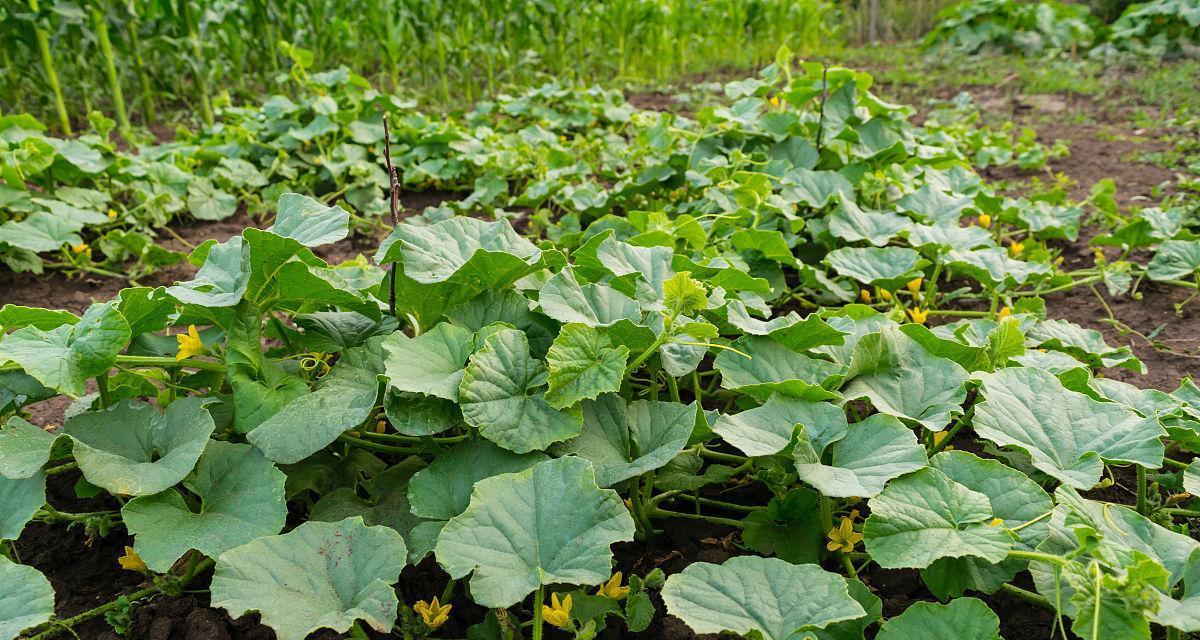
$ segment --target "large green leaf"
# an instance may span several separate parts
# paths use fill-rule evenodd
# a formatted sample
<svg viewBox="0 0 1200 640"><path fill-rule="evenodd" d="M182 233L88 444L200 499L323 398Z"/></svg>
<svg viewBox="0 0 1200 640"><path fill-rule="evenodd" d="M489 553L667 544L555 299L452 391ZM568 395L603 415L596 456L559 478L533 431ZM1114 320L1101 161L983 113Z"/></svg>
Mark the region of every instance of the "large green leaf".
<svg viewBox="0 0 1200 640"><path fill-rule="evenodd" d="M268 230L278 235L293 238L309 248L339 241L347 237L349 230L349 213L337 205L327 206L309 197L294 193L286 193L280 196L277 206L278 210L274 223Z"/></svg>
<svg viewBox="0 0 1200 640"><path fill-rule="evenodd" d="M37 212L22 221L10 220L0 225L0 243L37 253L54 251L65 245L77 245L83 241L78 234L83 225L77 222L61 218L45 212Z"/></svg>
<svg viewBox="0 0 1200 640"><path fill-rule="evenodd" d="M1083 394L1068 390L1053 374L1036 369L1022 367L1003 369L993 374L985 375L982 390L983 401L977 404L973 425L977 434L1000 446L1015 446L1029 453L1036 468L1079 490L1090 489L1101 479L1105 461L1132 463L1155 469L1161 466L1165 448L1159 438L1167 435L1155 417L1146 418L1117 403L1097 401Z"/></svg>
<svg viewBox="0 0 1200 640"><path fill-rule="evenodd" d="M467 360L472 351L474 334L470 331L448 323L440 323L425 333L411 338L400 332L393 333L384 340L383 347L386 353L386 374L392 387L398 390L426 394L454 401L458 400L458 389Z"/></svg>
<svg viewBox="0 0 1200 640"><path fill-rule="evenodd" d="M861 283L892 289L920 275L919 270L923 262L918 253L911 249L898 247L868 248L844 247L830 252L826 257L826 261L841 275L853 278Z"/></svg>
<svg viewBox="0 0 1200 640"><path fill-rule="evenodd" d="M187 206L191 214L199 220L218 221L230 217L236 213L238 202L237 197L216 187L208 178L196 176L192 179L188 187Z"/></svg>
<svg viewBox="0 0 1200 640"><path fill-rule="evenodd" d="M205 307L232 307L240 302L248 287L250 276L250 251L241 236L235 236L227 241L213 246L208 250L206 259L191 281L179 283L166 289L169 294L185 304L193 304Z"/></svg>
<svg viewBox="0 0 1200 640"><path fill-rule="evenodd" d="M366 524L372 526L386 526L400 533L410 554L411 561L418 562L427 552L418 554L412 541L414 530L423 520L412 513L408 495L409 482L413 474L424 467L424 461L414 456L378 473L362 484L367 495L362 498L354 487L341 487L323 495L310 511L310 519L331 522L341 521L348 517L361 516Z"/></svg>
<svg viewBox="0 0 1200 640"><path fill-rule="evenodd" d="M8 420L0 431L0 476L12 479L21 479L28 478L38 473L50 458L52 448L59 436L31 424L18 416Z"/></svg>
<svg viewBox="0 0 1200 640"><path fill-rule="evenodd" d="M614 346L608 336L593 328L580 324L566 324L561 330L547 353L548 381L546 400L553 408L560 409L572 406L584 399L593 399L603 393L620 391L629 351L624 345Z"/></svg>
<svg viewBox="0 0 1200 640"><path fill-rule="evenodd" d="M19 636L23 630L42 624L50 620L54 613L55 595L50 583L36 568L11 562L5 556L0 556L0 639L11 640Z"/></svg>
<svg viewBox="0 0 1200 640"><path fill-rule="evenodd" d="M748 637L760 637L764 640L797 640L811 636L808 632L866 615L866 610L849 594L847 582L842 576L825 571L815 564L794 565L778 559L743 556L730 559L723 564L692 563L679 573L669 577L662 591L662 597L670 614L680 618L696 633L714 633L729 632Z"/></svg>
<svg viewBox="0 0 1200 640"><path fill-rule="evenodd" d="M478 482L467 509L446 524L434 549L439 564L455 579L474 572L469 584L475 603L488 607L509 607L542 585L557 583L593 585L607 580L612 569L611 543L633 540L634 523L617 492L598 488L590 462L578 458L566 457L550 460L518 473L495 476Z"/></svg>
<svg viewBox="0 0 1200 640"><path fill-rule="evenodd" d="M11 479L0 475L0 511L0 540L17 540L25 526L46 502L46 476L40 471L30 476L20 479Z"/></svg>
<svg viewBox="0 0 1200 640"><path fill-rule="evenodd" d="M567 413L554 409L537 389L546 383L547 373L544 365L530 354L528 342L524 332L503 328L487 337L482 349L472 355L464 373L459 390L459 397L464 419L468 424L479 429L481 435L507 449L520 453L544 449L552 443L562 441L578 434L583 421L578 413Z"/></svg>
<svg viewBox="0 0 1200 640"><path fill-rule="evenodd" d="M90 305L77 324L60 326L48 331L27 327L18 330L0 340L0 362L10 360L17 363L30 375L44 385L65 394L79 396L85 393L87 379L106 373L114 364L117 356L130 340L130 326L111 303Z"/></svg>
<svg viewBox="0 0 1200 640"><path fill-rule="evenodd" d="M899 233L913 225L911 220L898 214L887 212L863 211L854 201L843 194L840 206L827 218L830 232L833 236L849 243L865 241L878 247L884 246Z"/></svg>
<svg viewBox="0 0 1200 640"><path fill-rule="evenodd" d="M462 443L435 458L428 467L415 473L409 485L408 493L413 513L424 518L438 520L448 520L462 513L469 505L473 488L481 480L498 475L522 471L548 459L546 455L539 452L519 454L501 448L486 440L474 439Z"/></svg>
<svg viewBox="0 0 1200 640"><path fill-rule="evenodd" d="M926 466L927 460L924 449L917 440L914 432L893 417L883 414L876 414L849 426L845 436L828 446L830 463L822 463L823 450L807 440L797 444L793 454L800 480L812 486L827 497L874 497L881 492L888 481Z"/></svg>
<svg viewBox="0 0 1200 640"><path fill-rule="evenodd" d="M891 482L878 496L869 500L871 514L865 522L863 530L865 545L872 558L883 568L924 568L941 558L978 557L993 563L1003 560L1011 547L1011 541L1004 529L988 524L994 518L988 497L955 482L942 472L930 467Z"/></svg>
<svg viewBox="0 0 1200 640"><path fill-rule="evenodd" d="M194 510L177 490L171 489L154 495L137 497L125 504L121 511L123 521L135 539L135 549L152 571L165 572L187 551L194 549L214 558L228 550L264 536L276 534L283 528L287 514L284 493L285 475L256 449L247 445L210 440L195 468L183 481L183 485L199 498L199 510Z"/></svg>
<svg viewBox="0 0 1200 640"><path fill-rule="evenodd" d="M776 392L806 400L814 401L837 398L837 394L833 391L843 380L845 371L844 367L799 353L766 336L746 336L736 341L733 346L739 351L723 350L716 358L713 365L721 374L721 387L737 390L762 400L766 399Z"/></svg>
<svg viewBox="0 0 1200 640"><path fill-rule="evenodd" d="M1169 240L1162 243L1147 267L1147 275L1154 280L1169 280L1185 278L1195 274L1200 270L1200 240Z"/></svg>
<svg viewBox="0 0 1200 640"><path fill-rule="evenodd" d="M562 323L578 323L593 327L607 327L624 320L638 324L641 320L641 309L637 301L609 285L596 283L580 285L571 269L564 269L548 279L539 292L538 304L544 314Z"/></svg>
<svg viewBox="0 0 1200 640"><path fill-rule="evenodd" d="M555 448L555 452L561 454L574 454L593 462L597 483L602 487L610 487L619 482L661 467L678 455L686 445L695 425L696 411L694 406L671 402L637 400L628 404L616 393L607 393L592 401L585 401L582 406L584 419L580 435Z"/></svg>
<svg viewBox="0 0 1200 640"><path fill-rule="evenodd" d="M949 265L957 272L962 272L990 288L1011 289L1036 279L1050 276L1053 271L1049 264L1015 259L1009 256L1009 252L1004 249L994 247L967 251L955 249L949 252L946 259Z"/></svg>
<svg viewBox="0 0 1200 640"><path fill-rule="evenodd" d="M845 412L837 406L824 402L808 402L778 394L772 396L761 406L734 414L721 415L712 425L712 429L726 441L749 456L761 456L772 455L784 450L793 440L797 426L802 426L806 437L819 452L831 442L844 437L848 428Z"/></svg>
<svg viewBox="0 0 1200 640"><path fill-rule="evenodd" d="M933 355L897 327L892 326L862 337L854 347L847 383L841 392L848 398L867 397L879 411L899 418L914 421L933 431L941 431L949 424L952 412L960 411L966 396L966 383L970 375L957 363Z"/></svg>
<svg viewBox="0 0 1200 640"><path fill-rule="evenodd" d="M1002 525L1016 531L1015 549L1032 550L1047 536L1049 523L1045 516L1053 509L1053 501L1040 486L1023 473L994 460L980 458L970 453L957 451L945 451L935 456L930 462L932 467L944 473L953 481L988 497L994 516L1004 521ZM960 596L968 589L992 594L1003 584L1009 582L1027 565L1023 561L1008 560L995 564L973 557L939 559L921 573L930 590L943 599Z"/></svg>
<svg viewBox="0 0 1200 640"><path fill-rule="evenodd" d="M428 226L417 226L405 223L398 225L382 243L375 257L376 263L403 262L404 273L417 283L430 284L450 281L462 287L481 290L498 288L528 273L541 256L541 251L528 240L517 234L507 220L487 222L464 216L447 219Z"/></svg>
<svg viewBox="0 0 1200 640"><path fill-rule="evenodd" d="M1000 620L984 602L975 598L959 598L946 604L918 602L910 606L901 614L885 621L875 640L908 640L918 638L925 640L1001 640L999 629Z"/></svg>
<svg viewBox="0 0 1200 640"><path fill-rule="evenodd" d="M85 478L90 482L116 495L150 495L164 491L184 479L194 468L215 428L213 418L205 408L210 399L188 397L174 401L161 416L153 406L124 400L105 410L81 413L67 420L64 431L74 440L74 455Z"/></svg>
<svg viewBox="0 0 1200 640"><path fill-rule="evenodd" d="M765 321L759 320L750 316L744 303L737 300L729 300L725 306L727 322L743 332L752 335L768 335L777 342L795 351L803 351L824 345L838 345L843 343L845 333L834 328L818 315L814 313L802 319L794 312Z"/></svg>
<svg viewBox="0 0 1200 640"><path fill-rule="evenodd" d="M247 434L247 440L265 453L271 460L284 464L299 462L333 442L345 431L361 425L372 415L379 395L380 387L379 379L384 369L380 347L381 338L374 338L366 344L347 350L313 391L293 399Z"/></svg>
<svg viewBox="0 0 1200 640"><path fill-rule="evenodd" d="M308 521L287 534L264 537L230 550L220 556L211 584L211 606L225 608L235 619L251 611L260 611L262 622L273 629L280 640L302 640L314 630L326 628L345 633L355 620L362 620L375 630L386 634L392 627L398 614L398 601L391 584L396 582L405 563L406 549L400 534L387 527L365 525L360 516L333 523Z"/></svg>

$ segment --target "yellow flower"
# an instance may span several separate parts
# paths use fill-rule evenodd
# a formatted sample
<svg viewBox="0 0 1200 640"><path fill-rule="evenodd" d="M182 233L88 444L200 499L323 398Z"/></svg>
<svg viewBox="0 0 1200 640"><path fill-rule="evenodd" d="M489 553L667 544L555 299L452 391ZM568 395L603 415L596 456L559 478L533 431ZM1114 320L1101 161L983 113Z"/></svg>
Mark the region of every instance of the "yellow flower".
<svg viewBox="0 0 1200 640"><path fill-rule="evenodd" d="M132 547L126 546L124 548L125 554L117 559L121 567L127 570L135 571L144 573L148 573L148 567L142 559Z"/></svg>
<svg viewBox="0 0 1200 640"><path fill-rule="evenodd" d="M1010 244L1009 249L1010 255L1014 257L1019 255L1023 252L1024 247L1023 243L1014 241Z"/></svg>
<svg viewBox="0 0 1200 640"><path fill-rule="evenodd" d="M192 356L197 355L203 352L204 347L195 325L189 325L188 329L186 333L181 333L176 336L178 343L178 347L177 360L182 360Z"/></svg>
<svg viewBox="0 0 1200 640"><path fill-rule="evenodd" d="M999 311L997 316L1000 321L1011 316L1013 310L1008 306L1003 306Z"/></svg>
<svg viewBox="0 0 1200 640"><path fill-rule="evenodd" d="M999 518L994 518L986 524L992 527L997 527L1003 525L1003 520Z"/></svg>
<svg viewBox="0 0 1200 640"><path fill-rule="evenodd" d="M835 551L839 550L846 553L852 552L856 544L863 539L863 534L853 531L853 523L851 519L847 517L843 517L839 526L831 529L827 535L829 539L827 546L828 551Z"/></svg>
<svg viewBox="0 0 1200 640"><path fill-rule="evenodd" d="M560 602L557 593L551 595L551 606L542 605L542 612L543 618L547 623L560 628L567 628L570 624L570 613L572 606L572 598L569 594Z"/></svg>
<svg viewBox="0 0 1200 640"><path fill-rule="evenodd" d="M919 324L925 324L928 317L929 311L926 309L915 308L908 309L907 312L912 322Z"/></svg>
<svg viewBox="0 0 1200 640"><path fill-rule="evenodd" d="M941 432L934 432L932 436L935 447L938 446L950 436L949 432L943 431ZM953 450L953 446L946 446L943 450Z"/></svg>
<svg viewBox="0 0 1200 640"><path fill-rule="evenodd" d="M434 597L430 603L423 600L419 601L413 606L413 610L420 615L424 624L431 630L435 629L443 625L448 619L448 615L452 608L452 605L448 604L443 605L439 603L438 597Z"/></svg>
<svg viewBox="0 0 1200 640"><path fill-rule="evenodd" d="M923 281L923 277L919 277L910 281L906 285L907 288L913 296L918 296L922 287Z"/></svg>
<svg viewBox="0 0 1200 640"><path fill-rule="evenodd" d="M616 600L621 600L627 595L630 589L628 586L621 586L623 576L622 572L618 571L612 575L608 581L598 587L596 595L607 597Z"/></svg>
<svg viewBox="0 0 1200 640"><path fill-rule="evenodd" d="M871 303L871 296L870 292L866 289L860 289L860 299L865 303Z"/></svg>
<svg viewBox="0 0 1200 640"><path fill-rule="evenodd" d="M111 208L107 212L107 216L109 220L114 220L118 217L118 213L115 209Z"/></svg>
<svg viewBox="0 0 1200 640"><path fill-rule="evenodd" d="M885 301L890 301L892 298L892 294L888 290L884 289L878 289L878 293L880 298Z"/></svg>
<svg viewBox="0 0 1200 640"><path fill-rule="evenodd" d="M981 227L990 227L992 220L990 215L985 213L981 213L978 217L978 221Z"/></svg>
<svg viewBox="0 0 1200 640"><path fill-rule="evenodd" d="M381 419L376 422L375 431L376 433L381 434L386 433L387 429L387 424L385 420Z"/></svg>
<svg viewBox="0 0 1200 640"><path fill-rule="evenodd" d="M769 101L770 105L774 108L778 108L780 104L780 99L776 96L771 96Z"/></svg>
<svg viewBox="0 0 1200 640"><path fill-rule="evenodd" d="M72 253L77 254L81 254L90 250L90 247L85 243L79 243L71 246Z"/></svg>

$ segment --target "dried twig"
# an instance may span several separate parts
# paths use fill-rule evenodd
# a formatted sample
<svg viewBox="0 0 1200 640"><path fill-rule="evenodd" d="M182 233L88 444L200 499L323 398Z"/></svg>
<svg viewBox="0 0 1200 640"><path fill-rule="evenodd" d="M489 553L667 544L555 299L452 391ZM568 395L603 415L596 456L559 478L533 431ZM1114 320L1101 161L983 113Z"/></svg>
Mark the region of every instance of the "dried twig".
<svg viewBox="0 0 1200 640"><path fill-rule="evenodd" d="M399 200L400 186L397 171L393 164L390 149L390 131L387 113L383 113L383 123L385 136L384 143L384 152L386 165L390 181L390 215L393 226L399 225ZM389 273L389 314L396 317L396 296L397 262L392 262Z"/></svg>

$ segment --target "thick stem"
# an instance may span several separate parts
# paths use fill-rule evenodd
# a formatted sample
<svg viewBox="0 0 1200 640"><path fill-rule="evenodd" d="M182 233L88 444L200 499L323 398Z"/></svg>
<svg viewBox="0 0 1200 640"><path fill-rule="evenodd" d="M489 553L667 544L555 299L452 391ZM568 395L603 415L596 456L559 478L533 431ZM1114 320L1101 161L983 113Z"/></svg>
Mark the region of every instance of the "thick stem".
<svg viewBox="0 0 1200 640"><path fill-rule="evenodd" d="M1145 467L1136 464L1136 470L1137 490L1136 509L1138 513L1144 516L1148 515L1147 494L1147 480Z"/></svg>
<svg viewBox="0 0 1200 640"><path fill-rule="evenodd" d="M106 73L118 123L122 137L126 140L130 140L131 128L127 114L126 107L109 35L108 26L104 15L98 8L92 8L92 21L104 60Z"/></svg>
<svg viewBox="0 0 1200 640"><path fill-rule="evenodd" d="M1061 566L1065 566L1068 562L1065 558L1056 555L1032 551L1016 550L1009 550L1006 557L1013 559L1019 559L1037 562L1042 562Z"/></svg>
<svg viewBox="0 0 1200 640"><path fill-rule="evenodd" d="M533 627L532 634L533 640L542 640L543 632L543 626L542 621L543 619L542 608L544 600L544 588L540 583L537 589L533 606Z"/></svg>
<svg viewBox="0 0 1200 640"><path fill-rule="evenodd" d="M1005 584L1001 586L1001 590L1008 594L1038 606L1050 609L1054 609L1054 605L1046 598L1034 592L1009 584Z"/></svg>
<svg viewBox="0 0 1200 640"><path fill-rule="evenodd" d="M72 131L64 99L50 47L48 33L39 26L35 26L35 35L42 60L47 82L51 87L55 100L55 104L63 134L71 137ZM40 10L38 0L29 0L29 6L32 13L38 14Z"/></svg>
<svg viewBox="0 0 1200 640"><path fill-rule="evenodd" d="M741 521L732 519L706 515L672 511L666 510L656 507L647 506L645 510L647 517L654 518L681 518L705 521L714 524L738 528L744 528L745 524Z"/></svg>

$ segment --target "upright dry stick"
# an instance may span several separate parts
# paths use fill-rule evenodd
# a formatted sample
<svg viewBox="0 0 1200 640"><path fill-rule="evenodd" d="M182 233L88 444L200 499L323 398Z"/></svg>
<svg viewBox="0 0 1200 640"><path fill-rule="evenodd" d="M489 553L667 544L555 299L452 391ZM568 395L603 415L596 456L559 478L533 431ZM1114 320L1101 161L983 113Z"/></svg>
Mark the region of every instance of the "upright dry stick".
<svg viewBox="0 0 1200 640"><path fill-rule="evenodd" d="M384 112L383 117L384 133L385 131L384 150L385 160L390 180L390 214L393 227L399 224L398 209L400 186L397 172L392 162L390 150L390 132L388 114ZM396 314L396 274L397 262L392 262L389 273L389 312L394 318Z"/></svg>

